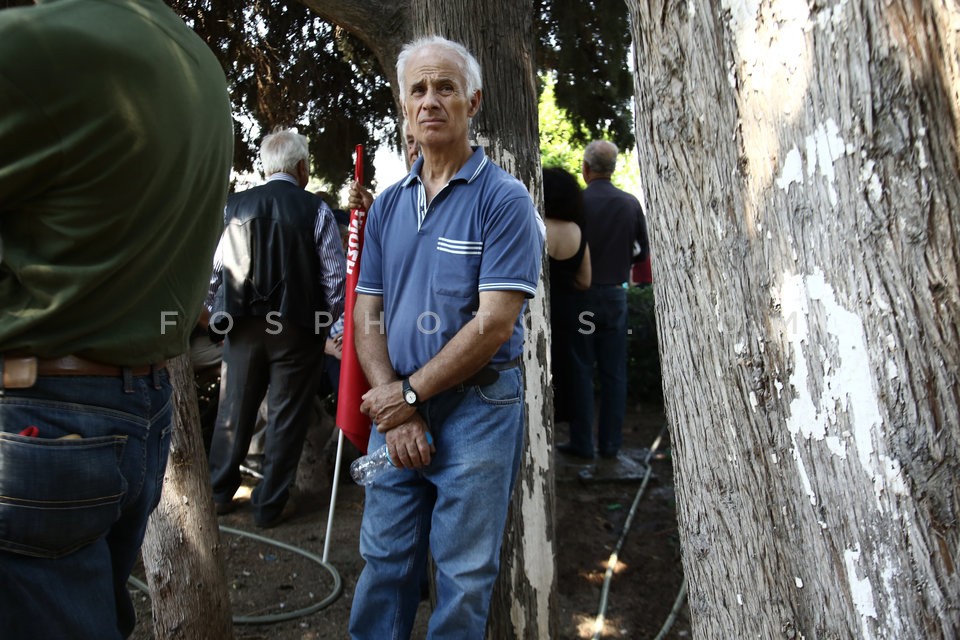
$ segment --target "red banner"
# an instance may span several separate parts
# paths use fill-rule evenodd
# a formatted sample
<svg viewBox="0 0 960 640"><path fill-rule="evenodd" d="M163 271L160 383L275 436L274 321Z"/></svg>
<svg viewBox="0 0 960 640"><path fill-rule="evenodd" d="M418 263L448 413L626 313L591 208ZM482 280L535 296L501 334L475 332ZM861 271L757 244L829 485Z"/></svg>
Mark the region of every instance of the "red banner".
<svg viewBox="0 0 960 640"><path fill-rule="evenodd" d="M350 442L354 444L362 453L366 453L371 427L370 419L360 412L361 397L370 388L358 360L354 344L353 312L356 300L355 288L358 280L363 242L366 211L359 209L353 209L350 216L347 254L344 325L341 366L338 395L336 423ZM356 150L355 178L362 186L363 180L363 145L357 145Z"/></svg>

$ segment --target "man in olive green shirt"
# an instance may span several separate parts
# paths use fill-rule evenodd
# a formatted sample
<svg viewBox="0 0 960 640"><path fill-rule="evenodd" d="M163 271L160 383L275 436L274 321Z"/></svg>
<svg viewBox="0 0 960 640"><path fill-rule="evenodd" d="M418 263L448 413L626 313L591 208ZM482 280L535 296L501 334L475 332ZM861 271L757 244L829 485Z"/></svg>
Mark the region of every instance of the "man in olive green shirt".
<svg viewBox="0 0 960 640"><path fill-rule="evenodd" d="M5 638L123 638L134 628L134 615L124 584L137 557L147 518L159 500L171 429L171 391L163 360L184 352L203 297L227 193L233 137L229 98L223 71L208 47L161 0L55 0L0 12L0 433L0 617Z"/></svg>

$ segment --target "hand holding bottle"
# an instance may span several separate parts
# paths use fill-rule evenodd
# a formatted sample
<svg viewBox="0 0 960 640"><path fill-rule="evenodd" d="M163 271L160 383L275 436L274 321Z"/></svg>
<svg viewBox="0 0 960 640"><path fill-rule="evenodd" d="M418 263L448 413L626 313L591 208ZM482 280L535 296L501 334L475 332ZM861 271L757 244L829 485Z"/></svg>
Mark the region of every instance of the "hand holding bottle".
<svg viewBox="0 0 960 640"><path fill-rule="evenodd" d="M351 464L350 471L351 476L356 483L365 486L372 484L384 473L396 468L390 457L388 445L384 444L375 451L357 459ZM433 446L433 440L428 430L425 435L428 445Z"/></svg>

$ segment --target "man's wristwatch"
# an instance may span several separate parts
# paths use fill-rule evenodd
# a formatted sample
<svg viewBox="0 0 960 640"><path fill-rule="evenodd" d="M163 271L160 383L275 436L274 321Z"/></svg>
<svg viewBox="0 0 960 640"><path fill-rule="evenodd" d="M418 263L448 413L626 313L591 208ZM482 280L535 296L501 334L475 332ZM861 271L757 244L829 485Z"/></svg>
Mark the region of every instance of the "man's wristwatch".
<svg viewBox="0 0 960 640"><path fill-rule="evenodd" d="M409 378L404 378L402 382L402 392L404 401L411 407L419 407L419 398L417 392L411 387Z"/></svg>

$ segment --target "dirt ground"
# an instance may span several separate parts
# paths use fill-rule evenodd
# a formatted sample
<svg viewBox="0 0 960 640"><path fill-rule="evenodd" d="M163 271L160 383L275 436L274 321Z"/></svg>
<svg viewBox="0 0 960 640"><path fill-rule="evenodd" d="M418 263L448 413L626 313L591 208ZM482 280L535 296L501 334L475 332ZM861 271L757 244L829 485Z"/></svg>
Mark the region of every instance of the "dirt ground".
<svg viewBox="0 0 960 640"><path fill-rule="evenodd" d="M347 638L349 610L362 561L357 550L364 489L347 480L340 483L328 561L341 581L341 594L334 598L335 576L317 561L322 558L330 495L306 497L297 516L268 531L255 528L248 507L220 518L221 525L271 538L306 552L307 556L252 538L223 531L228 581L236 617L289 616L286 620L235 625L236 639L310 640ZM557 453L556 480L557 513L558 639L593 638L608 559L618 544L645 472L643 461L665 422L661 406L639 406L628 411L620 460L591 464ZM664 441L651 462L652 474L627 531L609 589L602 638L654 639L673 607L682 579L668 441ZM133 640L151 640L149 598L136 591L139 622ZM685 604L665 639L689 638L689 618ZM430 603L422 602L413 638L424 638ZM566 440L565 425L558 425L556 440Z"/></svg>

